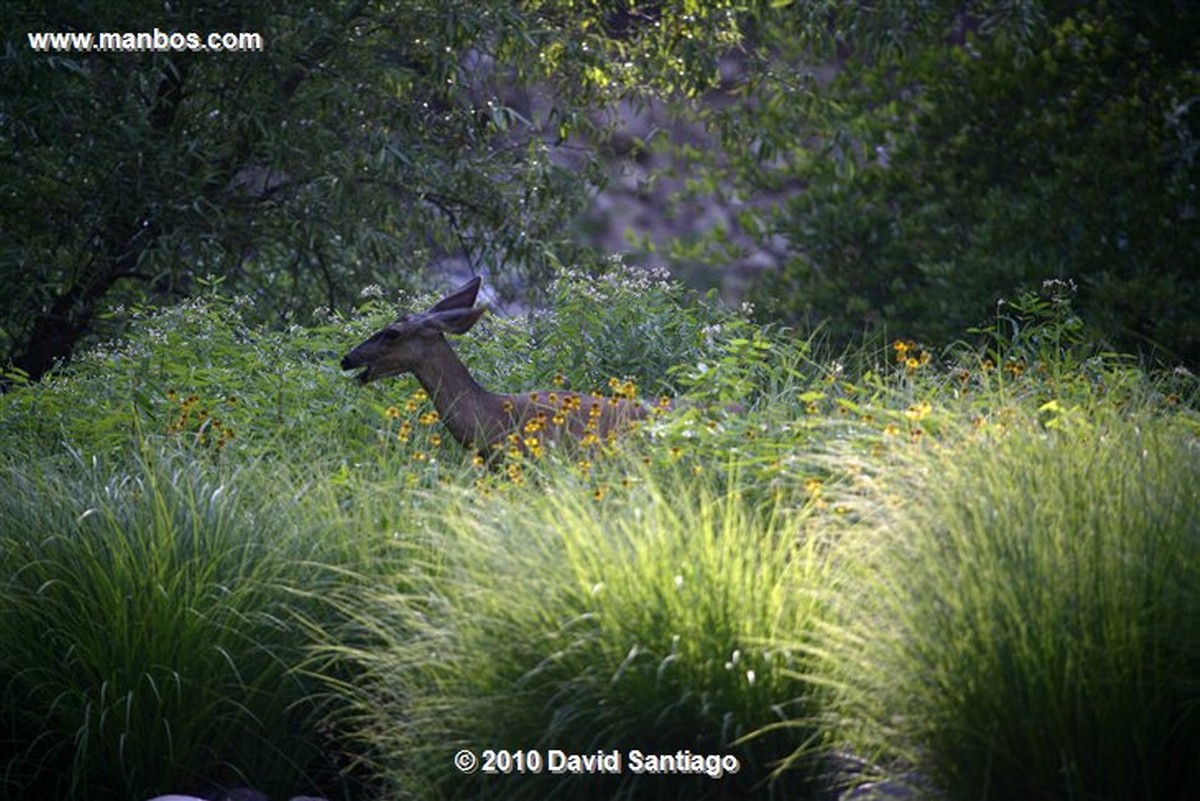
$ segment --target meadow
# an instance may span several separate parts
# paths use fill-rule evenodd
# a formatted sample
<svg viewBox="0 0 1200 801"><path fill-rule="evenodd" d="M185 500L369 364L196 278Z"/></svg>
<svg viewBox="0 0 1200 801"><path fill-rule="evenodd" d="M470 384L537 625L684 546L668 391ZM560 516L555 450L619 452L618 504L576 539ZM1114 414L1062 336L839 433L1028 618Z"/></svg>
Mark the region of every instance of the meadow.
<svg viewBox="0 0 1200 801"><path fill-rule="evenodd" d="M361 388L337 367L343 353L403 309L425 308L428 298L395 298L368 286L354 311L319 310L282 331L242 323L248 300L213 286L193 302L137 311L127 339L91 349L54 377L0 395L0 797L124 800L245 785L282 799L301 792L333 799L825 798L857 782L912 782L923 796L950 799L1194 799L1200 777L1200 389L1190 370L1152 367L1096 343L1077 318L1065 283L1014 298L955 343L916 343L898 332L835 351L820 334L762 325L664 278L611 264L601 277L562 272L550 310L513 318L490 316L454 345L480 381L491 389L558 388L689 402L619 438L564 450L527 443L488 466L448 437L423 392L407 378ZM738 769L660 774L630 767L631 753L733 756ZM622 754L624 770L590 773L548 770L549 754ZM494 772L456 770L460 751L491 762Z"/></svg>

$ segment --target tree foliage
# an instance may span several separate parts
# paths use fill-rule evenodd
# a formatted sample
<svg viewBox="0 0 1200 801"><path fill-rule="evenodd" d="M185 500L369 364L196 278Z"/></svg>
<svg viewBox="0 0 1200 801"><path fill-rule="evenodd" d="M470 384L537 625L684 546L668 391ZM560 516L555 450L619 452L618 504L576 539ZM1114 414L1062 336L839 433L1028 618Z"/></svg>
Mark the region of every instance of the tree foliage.
<svg viewBox="0 0 1200 801"><path fill-rule="evenodd" d="M1196 11L1184 3L928 2L617 0L451 0L344 0L323 4L148 4L127 0L84 4L19 0L0 16L0 212L5 234L0 250L0 364L37 379L91 334L112 334L127 319L120 308L184 297L210 274L280 321L318 306L343 307L364 284L414 284L431 265L459 257L500 280L540 278L555 264L576 262L584 249L570 224L603 177L596 155L621 101L667 100L676 112L695 111L722 134L722 153L698 153L697 185L736 197L774 197L780 202L746 207L741 221L751 232L783 239L793 255L759 292L778 315L830 318L840 334L886 322L912 336L938 337L980 319L994 300L1052 277L1074 277L1084 289L1083 310L1098 324L1182 356L1196 356L1196 217ZM257 52L49 52L30 47L29 32L154 31L261 32L266 47ZM835 66L835 78L820 78L815 65Z"/></svg>
<svg viewBox="0 0 1200 801"><path fill-rule="evenodd" d="M34 379L71 353L82 336L104 324L104 311L120 304L179 297L210 273L284 316L319 304L338 306L365 283L405 284L434 257L455 252L478 264L534 271L571 254L567 224L599 174L587 171L589 153L562 147L568 136L604 125L591 111L634 90L692 94L713 81L711 51L727 46L734 25L726 4L660 3L643 12L626 3L381 0L346 0L318 5L228 3L156 5L116 0L93 4L21 2L6 10L0 66L0 203L7 235L0 256L0 277L11 290L0 299L0 357ZM254 31L266 42L261 52L41 52L29 46L28 32Z"/></svg>
<svg viewBox="0 0 1200 801"><path fill-rule="evenodd" d="M802 91L800 56L777 62L725 133L738 159L735 173L746 192L800 188L758 222L788 240L794 255L781 271L765 276L757 298L784 315L831 320L831 330L845 337L882 324L899 333L941 341L986 318L999 300L1053 279L1071 279L1080 286L1079 306L1086 320L1121 346L1194 362L1200 358L1196 269L1200 254L1197 208L1197 124L1200 120L1200 87L1195 34L1200 22L1194 5L1177 3L1046 3L995 14L943 13L936 33L867 52L854 50L854 37L839 39L838 75L806 104L790 100ZM739 136L749 115L761 145L748 150Z"/></svg>

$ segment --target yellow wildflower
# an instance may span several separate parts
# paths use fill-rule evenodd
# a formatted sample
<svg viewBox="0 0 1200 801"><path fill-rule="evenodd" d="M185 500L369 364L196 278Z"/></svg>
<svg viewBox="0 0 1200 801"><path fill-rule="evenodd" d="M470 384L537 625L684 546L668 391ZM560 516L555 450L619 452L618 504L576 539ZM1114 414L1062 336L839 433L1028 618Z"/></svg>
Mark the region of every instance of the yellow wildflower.
<svg viewBox="0 0 1200 801"><path fill-rule="evenodd" d="M920 403L911 405L905 410L905 416L909 419L915 421L921 420L928 416L932 409L932 405L926 401Z"/></svg>

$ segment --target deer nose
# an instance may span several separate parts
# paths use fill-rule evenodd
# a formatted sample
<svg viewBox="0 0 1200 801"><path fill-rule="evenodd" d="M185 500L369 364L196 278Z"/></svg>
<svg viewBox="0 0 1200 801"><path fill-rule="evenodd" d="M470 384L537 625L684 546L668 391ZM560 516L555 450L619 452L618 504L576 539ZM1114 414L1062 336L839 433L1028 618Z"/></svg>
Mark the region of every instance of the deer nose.
<svg viewBox="0 0 1200 801"><path fill-rule="evenodd" d="M341 368L344 370L349 370L358 366L357 361L353 358L352 354L348 354L340 361Z"/></svg>

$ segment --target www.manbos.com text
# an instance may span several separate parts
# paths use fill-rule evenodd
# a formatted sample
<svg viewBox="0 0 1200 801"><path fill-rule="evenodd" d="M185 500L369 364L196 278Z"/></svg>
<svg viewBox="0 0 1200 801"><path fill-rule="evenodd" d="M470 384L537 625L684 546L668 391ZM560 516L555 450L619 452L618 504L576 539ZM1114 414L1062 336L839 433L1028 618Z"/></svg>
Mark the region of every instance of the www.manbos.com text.
<svg viewBox="0 0 1200 801"><path fill-rule="evenodd" d="M164 31L156 27L149 31L127 32L27 32L27 38L30 49L41 52L75 53L104 52L169 52L173 51L210 52L248 52L263 51L265 44L262 34L255 32L212 32L204 34L196 32Z"/></svg>

